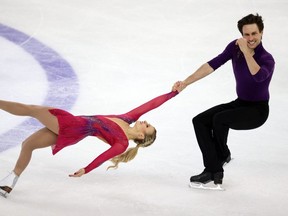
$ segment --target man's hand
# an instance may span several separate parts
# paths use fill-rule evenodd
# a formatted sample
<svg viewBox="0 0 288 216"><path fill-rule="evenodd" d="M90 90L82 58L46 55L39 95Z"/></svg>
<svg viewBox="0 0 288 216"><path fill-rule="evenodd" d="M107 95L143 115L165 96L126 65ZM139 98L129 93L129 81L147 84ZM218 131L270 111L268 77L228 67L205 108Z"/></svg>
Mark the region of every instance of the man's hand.
<svg viewBox="0 0 288 216"><path fill-rule="evenodd" d="M238 45L243 54L251 53L251 49L248 47L248 43L246 39L244 38L240 38L236 41L236 45Z"/></svg>

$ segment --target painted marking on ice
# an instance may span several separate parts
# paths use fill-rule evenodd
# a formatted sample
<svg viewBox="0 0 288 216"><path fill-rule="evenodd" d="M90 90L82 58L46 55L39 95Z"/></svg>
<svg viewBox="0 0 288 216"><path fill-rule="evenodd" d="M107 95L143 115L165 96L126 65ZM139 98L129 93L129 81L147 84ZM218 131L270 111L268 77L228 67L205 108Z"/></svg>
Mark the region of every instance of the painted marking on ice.
<svg viewBox="0 0 288 216"><path fill-rule="evenodd" d="M71 108L77 99L79 86L77 77L74 71L68 62L52 49L48 47L34 38L17 30L0 23L0 35L9 41L21 47L39 63L46 73L48 84L48 91L43 103L44 104L68 110ZM21 144L24 138L30 135L32 131L34 131L40 127L40 124L35 119L29 119L5 133L0 135L0 152L4 151L17 145Z"/></svg>

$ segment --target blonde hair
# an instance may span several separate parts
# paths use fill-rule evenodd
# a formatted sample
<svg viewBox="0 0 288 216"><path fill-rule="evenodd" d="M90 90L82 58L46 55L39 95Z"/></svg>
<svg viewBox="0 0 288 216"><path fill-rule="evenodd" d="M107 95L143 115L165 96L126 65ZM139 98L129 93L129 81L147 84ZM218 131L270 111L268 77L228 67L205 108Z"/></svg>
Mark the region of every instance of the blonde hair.
<svg viewBox="0 0 288 216"><path fill-rule="evenodd" d="M129 148L127 151L121 154L116 156L110 160L113 164L112 166L107 167L107 170L111 168L117 169L118 168L118 164L121 162L127 163L128 162L135 158L138 152L138 149L141 147L146 147L150 146L155 140L156 138L156 134L157 132L155 128L153 135L146 135L144 139L142 140L136 139L133 141L137 144L136 147Z"/></svg>

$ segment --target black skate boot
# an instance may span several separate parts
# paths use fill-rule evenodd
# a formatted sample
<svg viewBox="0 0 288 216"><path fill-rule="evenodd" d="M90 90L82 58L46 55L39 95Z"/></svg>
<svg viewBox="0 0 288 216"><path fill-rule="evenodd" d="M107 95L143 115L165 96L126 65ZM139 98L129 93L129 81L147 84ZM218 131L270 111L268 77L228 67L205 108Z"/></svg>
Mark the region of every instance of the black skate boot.
<svg viewBox="0 0 288 216"><path fill-rule="evenodd" d="M222 172L218 172L213 174L214 184L217 185L221 185L223 181L224 173Z"/></svg>
<svg viewBox="0 0 288 216"><path fill-rule="evenodd" d="M204 171L200 174L195 176L190 177L190 185L188 185L192 188L210 190L216 190L221 191L225 190L221 187L221 183L222 185L224 175L223 172L217 172L215 173ZM208 184L208 183L212 181L214 182L214 185Z"/></svg>
<svg viewBox="0 0 288 216"><path fill-rule="evenodd" d="M222 167L226 165L230 162L232 158L231 159L231 154L229 154L222 162Z"/></svg>
<svg viewBox="0 0 288 216"><path fill-rule="evenodd" d="M213 180L213 174L211 172L203 171L201 174L193 176L190 178L190 182L195 183L200 183L205 184Z"/></svg>

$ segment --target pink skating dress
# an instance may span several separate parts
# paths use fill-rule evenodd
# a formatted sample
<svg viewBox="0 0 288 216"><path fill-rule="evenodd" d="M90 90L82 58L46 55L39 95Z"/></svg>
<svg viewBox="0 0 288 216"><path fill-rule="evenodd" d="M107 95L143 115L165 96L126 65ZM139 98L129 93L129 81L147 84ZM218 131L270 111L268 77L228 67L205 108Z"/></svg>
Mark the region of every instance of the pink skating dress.
<svg viewBox="0 0 288 216"><path fill-rule="evenodd" d="M107 150L94 159L89 165L84 168L86 173L88 173L92 170L96 168L106 161L124 152L127 148L129 143L127 138L124 132L120 126L107 118L117 118L121 119L130 124L138 120L140 116L158 107L179 93L176 91L172 91L172 92L159 96L128 112L124 114L118 115L104 115L82 116L75 116L68 112L60 109L49 109L50 113L57 117L59 125L59 134L56 141L55 145L52 146L52 151L53 155L55 154L65 147L75 144L81 140L88 136L95 136L106 141L111 147Z"/></svg>

